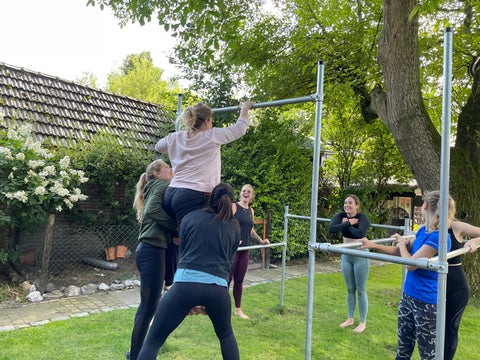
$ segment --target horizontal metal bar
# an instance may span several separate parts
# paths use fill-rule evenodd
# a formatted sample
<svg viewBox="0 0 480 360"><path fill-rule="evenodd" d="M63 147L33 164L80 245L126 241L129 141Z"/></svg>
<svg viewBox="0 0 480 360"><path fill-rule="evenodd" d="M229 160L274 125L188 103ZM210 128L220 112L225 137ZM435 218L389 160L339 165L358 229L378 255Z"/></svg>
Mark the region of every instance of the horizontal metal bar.
<svg viewBox="0 0 480 360"><path fill-rule="evenodd" d="M237 251L241 251L254 249L272 247L278 246L282 246L286 245L286 242L281 242L283 243L274 243L263 245L255 245L242 247L238 247Z"/></svg>
<svg viewBox="0 0 480 360"><path fill-rule="evenodd" d="M469 246L468 248L461 248L447 253L447 259L449 259L457 256L462 255L470 251L470 250ZM433 257L429 260L437 262L438 260L438 256L434 257ZM479 245L475 245L476 249L480 247L480 243Z"/></svg>
<svg viewBox="0 0 480 360"><path fill-rule="evenodd" d="M254 103L252 109L259 108L278 106L308 102L313 102L321 100L317 94L311 94L313 95L303 97L287 99L277 100L265 102L258 103ZM238 106L229 106L231 107L217 108L212 109L212 113L221 113L241 111Z"/></svg>
<svg viewBox="0 0 480 360"><path fill-rule="evenodd" d="M402 226L386 225L380 224L371 224L371 227L375 227L382 228L404 231L406 229ZM295 215L287 214L286 216L289 218L299 219L310 220L310 217L306 216ZM324 218L316 218L316 221L330 222L331 220L332 219Z"/></svg>
<svg viewBox="0 0 480 360"><path fill-rule="evenodd" d="M433 263L431 259L425 258L421 258L413 260L391 255L375 253L367 251L349 249L336 247L328 243L316 243L310 246L317 250L343 254L350 255L384 261L417 267L420 268L436 271L438 271L440 264L438 263Z"/></svg>
<svg viewBox="0 0 480 360"><path fill-rule="evenodd" d="M349 248L361 246L364 244L361 242L350 242L352 243L347 243L333 244L332 246L340 248ZM390 238L383 238L374 240L370 240L374 243L380 244L393 242L397 239L393 237L388 237ZM402 237L409 238L413 238L416 236L414 235L406 235Z"/></svg>

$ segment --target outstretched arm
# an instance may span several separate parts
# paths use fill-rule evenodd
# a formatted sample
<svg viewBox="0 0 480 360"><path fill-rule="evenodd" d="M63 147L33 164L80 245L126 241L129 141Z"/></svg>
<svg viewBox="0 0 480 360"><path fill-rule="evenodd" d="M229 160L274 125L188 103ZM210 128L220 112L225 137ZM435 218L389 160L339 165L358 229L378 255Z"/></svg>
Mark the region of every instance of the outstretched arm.
<svg viewBox="0 0 480 360"><path fill-rule="evenodd" d="M465 243L464 247L468 247L470 248L470 252L473 252L477 250L477 246L480 245L480 237L475 237L477 238L474 238Z"/></svg>
<svg viewBox="0 0 480 360"><path fill-rule="evenodd" d="M358 240L358 241L363 243L364 244L357 249L367 249L365 248L378 250L386 254L396 256L400 256L400 251L398 247L396 246L391 246L374 243L368 239L367 238L363 238Z"/></svg>

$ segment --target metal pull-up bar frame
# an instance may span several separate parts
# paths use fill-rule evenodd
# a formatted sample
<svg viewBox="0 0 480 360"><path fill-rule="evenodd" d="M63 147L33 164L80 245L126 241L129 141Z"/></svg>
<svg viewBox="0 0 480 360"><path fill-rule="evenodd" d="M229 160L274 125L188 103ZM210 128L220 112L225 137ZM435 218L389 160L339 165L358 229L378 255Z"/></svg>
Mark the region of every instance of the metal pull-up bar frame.
<svg viewBox="0 0 480 360"><path fill-rule="evenodd" d="M319 94L313 94L308 96L296 98L277 100L270 101L266 102L256 103L253 104L252 109L279 106L301 103L309 102L313 102L320 101ZM230 107L220 108L216 108L212 109L212 113L222 113L239 111L241 109L237 106L232 106Z"/></svg>

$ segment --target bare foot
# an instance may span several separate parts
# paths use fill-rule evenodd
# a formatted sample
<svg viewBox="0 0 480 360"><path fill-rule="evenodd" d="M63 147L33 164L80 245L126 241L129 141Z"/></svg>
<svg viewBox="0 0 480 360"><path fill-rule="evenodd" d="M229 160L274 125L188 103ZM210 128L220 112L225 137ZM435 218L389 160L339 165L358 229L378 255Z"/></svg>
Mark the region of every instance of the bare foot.
<svg viewBox="0 0 480 360"><path fill-rule="evenodd" d="M354 319L350 318L349 317L346 321L339 325L342 328L349 326L352 326L354 323Z"/></svg>
<svg viewBox="0 0 480 360"><path fill-rule="evenodd" d="M164 289L164 291L169 291L172 285L168 285L170 286L165 286Z"/></svg>
<svg viewBox="0 0 480 360"><path fill-rule="evenodd" d="M354 329L352 330L355 332L359 333L363 332L366 328L366 323L364 322L360 322L358 326Z"/></svg>
<svg viewBox="0 0 480 360"><path fill-rule="evenodd" d="M238 316L243 319L249 319L249 317L245 314L243 313L241 309L237 308L236 307L234 314Z"/></svg>

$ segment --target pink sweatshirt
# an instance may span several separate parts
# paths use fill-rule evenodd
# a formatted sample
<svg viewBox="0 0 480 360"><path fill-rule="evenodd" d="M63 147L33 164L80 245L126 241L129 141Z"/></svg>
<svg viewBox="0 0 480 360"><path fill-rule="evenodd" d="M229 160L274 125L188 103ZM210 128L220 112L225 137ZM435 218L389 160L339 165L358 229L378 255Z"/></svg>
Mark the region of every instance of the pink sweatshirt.
<svg viewBox="0 0 480 360"><path fill-rule="evenodd" d="M170 184L171 187L180 188L185 188L210 193L216 185L220 184L221 162L220 148L222 144L226 144L238 139L244 135L248 129L249 123L248 117L240 116L235 125L223 128L215 128L197 133L194 137L189 139L186 131L172 133L158 141L154 148L158 152L168 154L173 168L174 177Z"/></svg>

